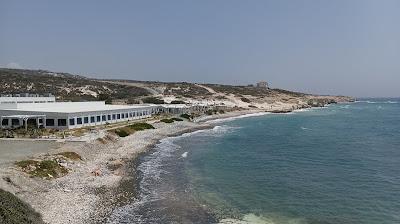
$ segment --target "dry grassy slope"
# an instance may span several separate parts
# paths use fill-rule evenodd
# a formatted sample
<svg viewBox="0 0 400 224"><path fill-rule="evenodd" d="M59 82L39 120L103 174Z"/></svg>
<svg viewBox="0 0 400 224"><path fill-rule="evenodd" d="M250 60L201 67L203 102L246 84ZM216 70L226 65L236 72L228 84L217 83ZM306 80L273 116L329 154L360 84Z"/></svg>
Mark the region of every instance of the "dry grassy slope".
<svg viewBox="0 0 400 224"><path fill-rule="evenodd" d="M182 100L186 102L221 103L230 106L238 106L243 107L256 106L261 108L269 106L271 104L306 104L310 99L322 101L334 100L337 101L345 101L350 99L345 97L317 96L277 89L270 89L258 88L251 86L239 86L208 84L198 84L183 82L173 82L169 83L161 82L122 80L102 80L92 79L81 76L73 75L66 73L57 73L41 70L0 69L0 93L4 94L11 93L51 93L57 96L61 100L104 100L108 98L122 102L126 102L130 99L138 100L149 96L153 96L164 99L167 103L173 100Z"/></svg>
<svg viewBox="0 0 400 224"><path fill-rule="evenodd" d="M1 82L0 87L0 93L4 94L17 93L37 93L42 94L47 93L51 93L58 97L61 100L97 100L103 97L102 95L115 99L123 99L127 97L136 97L145 96L150 94L146 89L138 87L106 83L80 76L73 75L66 73L57 73L41 70L2 69L0 69L0 78Z"/></svg>

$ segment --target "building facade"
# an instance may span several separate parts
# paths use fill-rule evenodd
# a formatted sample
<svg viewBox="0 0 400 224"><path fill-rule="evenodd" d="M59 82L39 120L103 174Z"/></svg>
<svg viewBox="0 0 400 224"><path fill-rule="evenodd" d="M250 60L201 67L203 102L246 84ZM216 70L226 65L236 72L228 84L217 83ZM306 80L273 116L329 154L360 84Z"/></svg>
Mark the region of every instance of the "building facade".
<svg viewBox="0 0 400 224"><path fill-rule="evenodd" d="M159 106L153 105L108 105L101 101L90 102L64 102L42 103L11 103L0 105L0 120L1 128L15 128L34 123L36 126L40 127L58 129L70 129L114 123L151 117L154 114L159 112L160 110Z"/></svg>

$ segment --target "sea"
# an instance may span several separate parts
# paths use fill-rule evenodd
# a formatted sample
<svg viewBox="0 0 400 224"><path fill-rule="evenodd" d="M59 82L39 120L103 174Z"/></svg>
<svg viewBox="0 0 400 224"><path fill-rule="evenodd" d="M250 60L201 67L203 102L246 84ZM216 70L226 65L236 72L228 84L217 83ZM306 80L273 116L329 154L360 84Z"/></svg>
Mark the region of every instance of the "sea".
<svg viewBox="0 0 400 224"><path fill-rule="evenodd" d="M263 224L400 224L400 99L360 99L353 103L331 105L325 108L305 109L286 114L260 113L213 121L209 121L216 126L209 130L201 130L161 140L151 152L141 158L138 167L138 199L116 209L109 219L109 223L235 223L246 224L250 223Z"/></svg>

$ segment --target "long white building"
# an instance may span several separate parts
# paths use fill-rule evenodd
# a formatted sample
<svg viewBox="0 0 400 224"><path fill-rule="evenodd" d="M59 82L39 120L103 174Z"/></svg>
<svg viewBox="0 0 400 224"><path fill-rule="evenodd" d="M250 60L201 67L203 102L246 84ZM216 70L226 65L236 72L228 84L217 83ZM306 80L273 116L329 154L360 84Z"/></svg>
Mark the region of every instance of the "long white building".
<svg viewBox="0 0 400 224"><path fill-rule="evenodd" d="M160 110L159 106L155 105L109 105L102 101L82 102L56 102L36 103L32 102L16 102L0 103L0 120L1 128L13 128L30 125L35 125L39 127L59 129L71 129L119 122L132 120L150 117L151 115L159 112Z"/></svg>

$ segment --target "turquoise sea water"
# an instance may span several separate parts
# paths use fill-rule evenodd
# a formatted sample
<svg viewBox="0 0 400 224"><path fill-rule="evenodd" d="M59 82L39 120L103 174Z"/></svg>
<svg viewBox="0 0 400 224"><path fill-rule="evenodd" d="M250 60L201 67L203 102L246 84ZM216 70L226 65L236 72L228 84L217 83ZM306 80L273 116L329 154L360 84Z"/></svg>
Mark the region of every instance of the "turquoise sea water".
<svg viewBox="0 0 400 224"><path fill-rule="evenodd" d="M400 99L370 99L354 103L333 105L322 109L314 109L287 114L271 114L219 121L213 130L204 130L182 136L163 140L152 153L144 157L138 168L142 173L140 184L141 196L139 200L128 206L118 209L113 215L111 222L164 223L202 223L223 222L228 219L246 223L295 223L328 224L334 223L349 224L400 224Z"/></svg>

